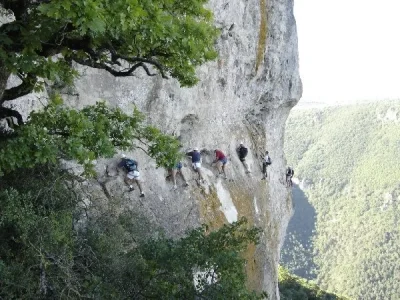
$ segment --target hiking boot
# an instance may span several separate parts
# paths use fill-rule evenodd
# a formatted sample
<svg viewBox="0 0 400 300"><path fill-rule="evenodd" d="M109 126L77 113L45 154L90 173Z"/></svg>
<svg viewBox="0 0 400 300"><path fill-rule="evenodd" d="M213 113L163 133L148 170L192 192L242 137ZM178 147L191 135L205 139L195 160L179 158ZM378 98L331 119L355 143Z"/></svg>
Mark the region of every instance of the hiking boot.
<svg viewBox="0 0 400 300"><path fill-rule="evenodd" d="M134 187L129 187L129 192L130 192L134 191Z"/></svg>
<svg viewBox="0 0 400 300"><path fill-rule="evenodd" d="M144 193L142 192L140 195L141 198L145 197Z"/></svg>

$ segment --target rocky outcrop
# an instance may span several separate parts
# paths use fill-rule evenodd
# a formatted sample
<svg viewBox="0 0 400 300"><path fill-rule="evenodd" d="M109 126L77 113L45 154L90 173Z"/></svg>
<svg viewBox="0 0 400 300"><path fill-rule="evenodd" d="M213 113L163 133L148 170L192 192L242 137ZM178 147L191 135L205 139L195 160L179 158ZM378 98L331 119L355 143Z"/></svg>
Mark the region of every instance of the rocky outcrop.
<svg viewBox="0 0 400 300"><path fill-rule="evenodd" d="M184 172L189 179L189 187L179 186L178 190L172 190L172 183L166 180L166 170L156 168L156 164L139 149L127 154L139 161L146 197L140 199L137 191L129 193L115 170L117 159L97 161L98 179L90 184L100 197L126 199L127 203L145 214L152 222L163 227L169 236L180 236L188 229L207 222L213 228L217 228L225 222L232 222L245 215L256 225L264 229L261 245L250 247L247 254L248 261L249 287L267 291L270 299L278 299L277 270L280 249L291 213L291 195L285 185L285 159L283 151L283 139L285 123L290 110L300 98L302 89L298 69L297 35L293 11L293 0L240 0L222 1L212 0L209 4L215 14L215 22L222 32L217 44L219 55L217 60L201 67L198 71L200 82L194 88L181 88L175 80L164 80L139 73L129 78L115 78L107 73L87 68L81 68L81 77L76 81L75 90L66 91L65 95L70 105L82 107L102 99L129 112L136 106L148 116L148 121L170 134L175 134L181 140L184 150L196 146L203 150L203 168L206 184L197 184L197 175L191 170L189 161L185 162ZM211 164L213 152L217 148L228 154L227 180L216 177L216 169ZM248 160L252 173L247 175L235 152L240 140L249 148ZM268 168L268 179L261 182L261 154L268 149L274 163Z"/></svg>

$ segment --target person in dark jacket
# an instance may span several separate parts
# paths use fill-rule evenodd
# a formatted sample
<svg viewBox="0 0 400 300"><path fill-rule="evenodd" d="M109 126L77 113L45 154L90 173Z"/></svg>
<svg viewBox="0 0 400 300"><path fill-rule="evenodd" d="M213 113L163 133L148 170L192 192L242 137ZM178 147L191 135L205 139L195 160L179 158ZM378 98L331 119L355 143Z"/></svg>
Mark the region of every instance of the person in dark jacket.
<svg viewBox="0 0 400 300"><path fill-rule="evenodd" d="M196 172L199 174L199 178L200 182L203 182L204 180L202 175L201 166L201 155L198 148L195 147L193 150L187 153L187 156L190 156L192 161L192 166L195 172Z"/></svg>
<svg viewBox="0 0 400 300"><path fill-rule="evenodd" d="M292 187L292 179L294 175L294 171L292 167L290 166L289 165L286 171L286 181L287 187Z"/></svg>
<svg viewBox="0 0 400 300"><path fill-rule="evenodd" d="M247 175L248 174L250 173L249 167L245 159L248 153L248 148L244 146L243 142L240 142L240 147L239 145L238 152L239 158L243 165L245 169Z"/></svg>

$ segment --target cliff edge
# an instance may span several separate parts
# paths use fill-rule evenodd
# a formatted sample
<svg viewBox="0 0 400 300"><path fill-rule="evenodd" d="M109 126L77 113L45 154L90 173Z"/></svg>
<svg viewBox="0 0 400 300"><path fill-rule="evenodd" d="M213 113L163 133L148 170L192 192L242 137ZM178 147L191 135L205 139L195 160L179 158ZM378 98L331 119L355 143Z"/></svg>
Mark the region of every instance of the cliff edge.
<svg viewBox="0 0 400 300"><path fill-rule="evenodd" d="M144 72L128 78L115 77L95 69L79 67L81 76L75 83L75 88L63 91L68 104L78 108L103 100L128 112L136 107L147 115L148 122L179 138L183 146L182 151L198 146L203 154L203 172L207 183L199 184L189 160L185 161L183 171L189 180L189 186L185 188L178 177L178 190L172 190L173 184L166 179L166 170L156 167L155 162L139 149L125 154L136 159L139 163L146 198L140 198L137 191L129 193L115 167L119 158L98 161L96 165L98 177L85 184L100 197L126 199L126 204L145 214L153 223L162 227L171 238L179 236L189 229L206 222L212 228L217 228L225 222L233 222L243 216L264 230L260 245L249 249L247 254L248 264L249 286L257 290L265 290L272 299L279 299L277 270L280 250L292 210L290 190L285 187L285 160L283 149L285 123L290 110L301 98L302 88L299 76L296 24L293 14L293 0L243 0L221 1L213 0L208 3L214 14L215 22L221 33L216 47L220 57L198 69L199 82L194 88L181 88L176 80L157 77L148 77ZM227 173L228 179L217 178L217 169L211 165L215 149L221 149L228 157ZM247 160L252 173L247 175L235 151L241 140L249 149ZM262 153L269 150L273 163L268 169L268 179L262 181L261 166Z"/></svg>

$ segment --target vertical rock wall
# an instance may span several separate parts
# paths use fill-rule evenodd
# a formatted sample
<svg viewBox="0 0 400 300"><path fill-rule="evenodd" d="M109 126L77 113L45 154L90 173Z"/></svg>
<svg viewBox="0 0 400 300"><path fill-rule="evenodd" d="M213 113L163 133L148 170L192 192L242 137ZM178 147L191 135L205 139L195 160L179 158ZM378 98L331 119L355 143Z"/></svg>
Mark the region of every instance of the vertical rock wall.
<svg viewBox="0 0 400 300"><path fill-rule="evenodd" d="M222 32L217 44L219 55L217 60L202 67L197 71L201 82L193 88L180 88L176 81L149 77L140 73L130 78L115 78L104 72L87 68L81 69L82 75L76 83L76 91L70 91L67 96L71 105L81 107L102 99L129 112L135 106L148 115L148 120L168 133L178 135L185 149L192 147L203 149L203 169L207 183L200 186L196 181L197 175L190 169L190 162L186 161L184 170L191 186L184 188L181 181L178 190L173 191L171 182L165 181L166 171L155 167L155 163L139 150L127 154L139 161L146 197L140 199L137 191L128 194L120 177L107 176L105 170L108 165L109 175L115 175L113 168L118 160L98 161L99 186L95 181L92 188L97 189L100 195L105 191L108 197L126 199L127 205L134 206L156 224L162 226L170 236L180 236L186 230L202 223L209 223L213 229L226 222L231 222L245 215L255 224L264 229L262 243L256 248L251 246L246 255L249 260L247 267L250 287L267 291L271 299L279 299L276 274L280 247L283 243L286 227L291 214L291 197L284 184L285 160L283 150L283 140L285 122L290 110L300 98L302 89L298 69L297 37L293 9L293 0L212 0L209 4L215 15L215 22ZM216 169L210 165L215 147L228 154L229 162L227 168L228 180L216 178ZM235 152L240 140L249 148L248 162L253 172L247 176ZM264 150L269 150L273 161L268 170L268 180L261 181L261 157Z"/></svg>

